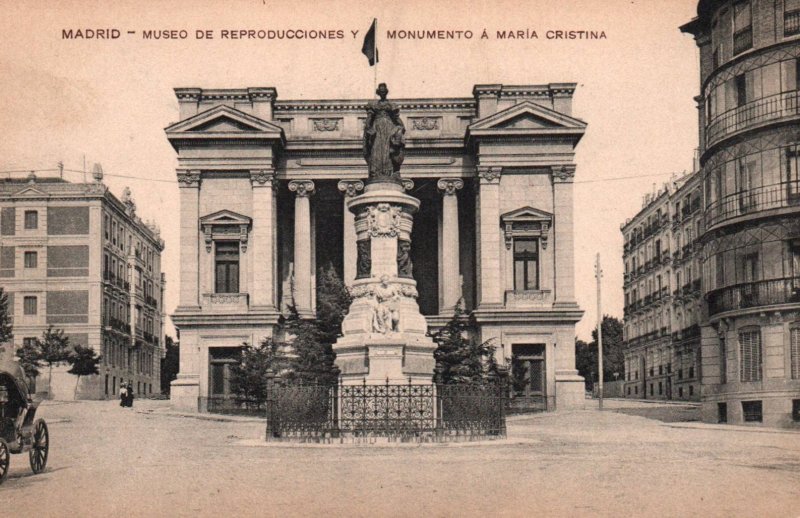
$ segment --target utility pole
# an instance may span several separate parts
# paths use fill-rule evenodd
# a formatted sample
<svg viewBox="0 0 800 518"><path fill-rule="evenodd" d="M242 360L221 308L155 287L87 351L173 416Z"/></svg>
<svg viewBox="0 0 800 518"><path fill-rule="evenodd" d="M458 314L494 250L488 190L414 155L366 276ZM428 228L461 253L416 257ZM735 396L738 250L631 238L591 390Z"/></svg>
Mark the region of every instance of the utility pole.
<svg viewBox="0 0 800 518"><path fill-rule="evenodd" d="M603 357L602 334L602 321L601 298L601 285L602 271L600 263L600 255L598 251L596 257L595 272L595 276L597 280L597 337L598 359L598 387L599 409L603 411Z"/></svg>

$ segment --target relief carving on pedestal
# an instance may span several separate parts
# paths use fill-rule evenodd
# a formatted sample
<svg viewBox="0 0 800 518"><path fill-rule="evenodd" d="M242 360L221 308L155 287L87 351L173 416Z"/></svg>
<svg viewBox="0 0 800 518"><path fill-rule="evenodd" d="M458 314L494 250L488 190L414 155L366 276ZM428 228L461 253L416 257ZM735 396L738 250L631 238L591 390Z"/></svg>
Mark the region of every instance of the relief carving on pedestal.
<svg viewBox="0 0 800 518"><path fill-rule="evenodd" d="M357 272L356 279L369 278L371 274L371 247L370 240L367 239L363 240L356 241L357 249Z"/></svg>
<svg viewBox="0 0 800 518"><path fill-rule="evenodd" d="M410 254L411 250L411 242L407 240L398 240L397 247L397 264L398 276L401 278L414 278L412 273L413 267Z"/></svg>
<svg viewBox="0 0 800 518"><path fill-rule="evenodd" d="M392 206L388 203L378 203L377 205L368 207L368 226L370 236L375 237L382 236L395 237L398 235L400 224L400 207Z"/></svg>

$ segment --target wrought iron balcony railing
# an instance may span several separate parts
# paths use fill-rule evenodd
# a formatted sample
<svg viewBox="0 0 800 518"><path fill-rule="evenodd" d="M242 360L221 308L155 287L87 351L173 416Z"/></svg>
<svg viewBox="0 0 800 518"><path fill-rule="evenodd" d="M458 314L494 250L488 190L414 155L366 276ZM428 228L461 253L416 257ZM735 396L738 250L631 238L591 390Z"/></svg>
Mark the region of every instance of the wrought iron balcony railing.
<svg viewBox="0 0 800 518"><path fill-rule="evenodd" d="M709 147L733 133L747 129L769 121L780 119L785 117L798 115L800 92L796 90L765 97L728 110L710 120L706 130L706 145Z"/></svg>
<svg viewBox="0 0 800 518"><path fill-rule="evenodd" d="M800 181L783 182L755 188L730 194L710 204L705 212L706 228L710 228L729 219L766 210L776 209L794 206L800 206Z"/></svg>
<svg viewBox="0 0 800 518"><path fill-rule="evenodd" d="M800 302L800 277L788 277L737 284L712 291L707 295L708 301L709 315L730 311L764 306Z"/></svg>

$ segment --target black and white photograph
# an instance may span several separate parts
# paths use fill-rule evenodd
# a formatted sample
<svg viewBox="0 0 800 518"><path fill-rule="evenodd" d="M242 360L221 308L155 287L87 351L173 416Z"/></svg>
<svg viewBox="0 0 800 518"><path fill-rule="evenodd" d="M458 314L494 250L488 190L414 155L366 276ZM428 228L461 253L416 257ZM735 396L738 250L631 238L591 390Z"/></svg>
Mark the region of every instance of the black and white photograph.
<svg viewBox="0 0 800 518"><path fill-rule="evenodd" d="M0 0L0 515L12 517L435 517L800 516L800 0L229 0L56 0L47 3Z"/></svg>

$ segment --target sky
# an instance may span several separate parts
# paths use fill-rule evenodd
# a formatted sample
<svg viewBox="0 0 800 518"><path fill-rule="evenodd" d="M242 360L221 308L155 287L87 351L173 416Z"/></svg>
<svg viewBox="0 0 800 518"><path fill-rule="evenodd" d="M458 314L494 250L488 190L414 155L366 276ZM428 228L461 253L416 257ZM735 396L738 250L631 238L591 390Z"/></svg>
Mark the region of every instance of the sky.
<svg viewBox="0 0 800 518"><path fill-rule="evenodd" d="M619 225L642 208L642 196L668 181L673 174L691 170L697 141L697 113L693 97L699 93L697 50L692 38L678 28L696 15L696 0L428 1L293 1L251 0L158 2L150 0L20 2L0 0L0 171L55 168L59 160L70 170L101 163L106 175L105 182L118 197L126 185L131 188L141 218L159 223L167 246L161 258L167 278L165 308L169 315L178 303L179 272L178 191L175 174L177 159L162 130L179 116L173 87L226 88L273 85L282 99L372 98L375 73L360 52L363 35L374 17L378 19L379 80L389 84L392 98L470 97L474 83L530 84L576 82L573 115L589 123L576 152L575 210L576 294L585 314L577 329L578 337L588 339L597 319L594 257L600 252L603 273L602 312L622 318L622 237ZM220 40L221 30L344 30L343 40ZM474 37L449 40L388 40L386 30L436 30L471 30ZM118 39L62 40L63 29L119 29ZM604 31L605 40L547 39L547 31ZM143 40L143 30L187 30L187 39ZM537 39L496 39L497 30L536 32ZM214 30L215 40L196 39L196 30ZM82 174L67 174L68 180L81 181ZM484 28L490 38L479 39Z"/></svg>

